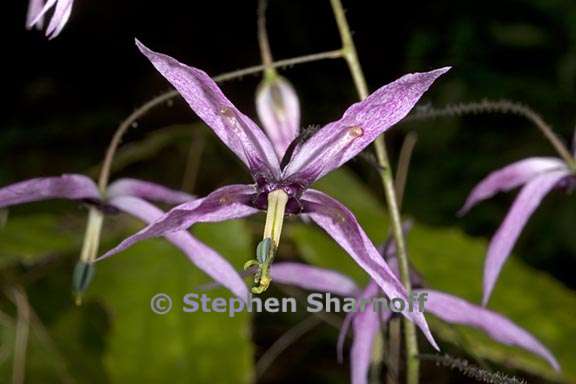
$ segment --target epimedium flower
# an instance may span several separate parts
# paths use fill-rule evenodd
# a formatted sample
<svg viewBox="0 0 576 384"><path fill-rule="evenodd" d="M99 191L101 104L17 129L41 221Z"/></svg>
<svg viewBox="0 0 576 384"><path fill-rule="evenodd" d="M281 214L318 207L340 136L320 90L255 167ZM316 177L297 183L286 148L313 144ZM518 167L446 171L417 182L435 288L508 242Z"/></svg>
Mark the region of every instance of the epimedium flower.
<svg viewBox="0 0 576 384"><path fill-rule="evenodd" d="M459 214L463 215L478 203L492 197L497 193L511 190L518 187L522 187L505 218L491 240L488 249L484 267L483 296L483 304L486 305L502 268L527 221L546 195L554 189L560 188L573 189L576 185L576 170L560 158L548 157L532 157L515 162L493 172L478 183L469 195Z"/></svg>
<svg viewBox="0 0 576 384"><path fill-rule="evenodd" d="M102 194L93 180L86 176L77 174L67 174L57 177L44 177L27 180L9 185L0 189L0 208L49 199L64 199L86 203L91 207L81 256L74 275L75 294L81 294L89 282L93 273L93 264L97 255L104 213L115 213L124 212L146 223L154 222L164 214L162 210L151 203L152 201L172 205L195 200L193 196L183 192L174 190L152 182L127 178L119 179L108 186L106 193ZM184 252L191 262L240 298L248 298L248 291L241 277L229 263L218 253L196 239L186 231L177 231L165 235L166 239Z"/></svg>
<svg viewBox="0 0 576 384"><path fill-rule="evenodd" d="M368 382L368 375L376 343L382 328L394 314L383 306L377 306L374 301L384 292L372 279L364 289L357 286L353 279L336 271L295 262L279 262L271 266L271 274L275 281L316 292L324 292L365 301L366 305L364 309L348 313L341 328L337 344L338 356L341 362L344 340L351 326L353 331L353 340L350 353L351 369L351 383L356 384L364 384ZM421 288L417 288L412 292L417 295L426 295L426 300L423 307L425 311L448 323L469 326L484 331L494 340L501 343L522 348L542 357L556 370L560 369L559 364L550 351L528 332L503 315L444 292ZM395 274L399 275L397 261L394 254L394 249L390 241L383 251L388 257L388 262ZM411 279L416 287L421 286L421 281L414 271L411 271Z"/></svg>
<svg viewBox="0 0 576 384"><path fill-rule="evenodd" d="M252 292L261 294L270 284L269 268L277 248L285 214L305 214L327 232L372 277L388 296L406 298L406 290L381 257L350 210L336 200L322 192L309 188L312 183L354 157L381 134L404 117L436 79L450 69L444 68L424 73L409 74L379 89L364 100L349 107L340 119L324 126L303 142L294 141L281 156L265 133L248 117L239 111L204 71L184 65L171 57L152 51L136 40L138 47L154 66L179 92L192 109L239 158L248 168L255 183L248 185L232 185L221 187L203 198L177 206L145 228L122 242L102 257L122 251L138 241L184 229L201 222L215 222L245 217L266 210L266 221L263 238L257 259L247 263L247 267L256 265L257 269ZM435 344L422 314L406 313L423 331L431 343Z"/></svg>
<svg viewBox="0 0 576 384"><path fill-rule="evenodd" d="M45 34L50 40L58 36L68 21L71 15L74 0L30 0L27 13L26 26L29 29L35 28L39 30L44 29L45 19L50 19L47 28L46 26ZM52 12L49 18L48 16L48 12Z"/></svg>

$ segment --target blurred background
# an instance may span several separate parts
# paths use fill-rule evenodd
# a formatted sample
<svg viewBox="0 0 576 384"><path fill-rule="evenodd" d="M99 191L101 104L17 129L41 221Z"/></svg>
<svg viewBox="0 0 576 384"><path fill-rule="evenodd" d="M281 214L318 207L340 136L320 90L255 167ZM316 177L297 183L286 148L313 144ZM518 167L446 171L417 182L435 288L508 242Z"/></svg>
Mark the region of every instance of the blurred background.
<svg viewBox="0 0 576 384"><path fill-rule="evenodd" d="M179 253L162 241L148 241L100 265L84 306L74 307L70 292L70 275L81 246L87 208L66 202L46 202L11 208L0 231L0 307L1 313L0 382L11 382L19 313L25 308L31 313L25 368L27 383L98 383L121 382L228 383L348 382L349 363L337 364L335 350L339 317L313 325L268 365L270 346L288 330L306 320L306 314L239 316L233 319L211 314L151 314L147 301L157 291L181 296L210 281ZM2 31L2 113L0 117L0 186L31 177L76 173L96 175L108 143L119 122L144 102L170 88L133 44L136 37L151 48L215 75L260 63L256 31L256 1L228 2L149 2L101 0L97 2L76 1L70 23L54 41L24 29L26 1L4 3ZM357 49L371 90L408 73L450 65L454 68L426 94L416 111L484 99L509 99L527 104L542 115L561 137L571 144L576 124L576 2L569 0L517 0L472 2L444 1L378 3L344 1ZM482 265L487 242L503 218L516 193L505 194L480 205L464 218L455 217L472 186L490 171L525 157L556 155L535 127L520 117L505 115L481 115L402 123L387 136L392 158L396 158L404 136L412 131L419 135L406 189L404 212L418 224L409 239L411 260L429 285L480 302ZM565 372L558 377L539 359L515 349L502 347L475 332L434 322L444 350L486 367L515 374L532 382L576 382L574 355L576 300L576 244L573 240L576 217L573 195L558 191L549 195L528 224L496 288L491 306L538 336L559 358ZM249 176L226 148L196 118L180 98L147 114L127 135L112 175L143 178L200 195L231 182L249 182ZM269 1L267 17L273 58L282 59L341 47L329 1ZM334 121L357 97L343 60L329 60L282 69L301 97L302 127ZM358 159L320 183L318 189L330 191L351 207L376 243L387 237L386 216L378 175L368 161ZM317 229L294 221L288 223L279 258L297 259L342 270L366 280L349 259ZM201 226L193 232L240 267L252 254L263 224L259 219ZM255 116L254 95L261 76L250 76L223 84L224 92L248 115ZM140 228L140 224L120 215L106 220L102 251ZM424 362L424 382L470 382L455 372ZM296 294L276 285L268 295ZM423 351L432 351L422 340Z"/></svg>

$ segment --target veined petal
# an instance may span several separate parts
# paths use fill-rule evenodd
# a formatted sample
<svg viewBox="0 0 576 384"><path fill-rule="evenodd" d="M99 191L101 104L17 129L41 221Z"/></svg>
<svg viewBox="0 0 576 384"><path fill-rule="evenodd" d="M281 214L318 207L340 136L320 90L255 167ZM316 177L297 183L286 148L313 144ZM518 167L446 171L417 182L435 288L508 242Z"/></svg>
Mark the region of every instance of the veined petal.
<svg viewBox="0 0 576 384"><path fill-rule="evenodd" d="M277 74L271 79L265 78L258 88L256 95L256 108L261 123L276 151L277 157L281 160L286 150L290 144L298 135L300 124L300 105L296 92L290 83L285 79Z"/></svg>
<svg viewBox="0 0 576 384"><path fill-rule="evenodd" d="M368 376L372 355L375 338L380 328L379 315L371 305L363 311L358 312L353 319L353 324L354 336L351 351L351 368L352 384L366 384L368 381Z"/></svg>
<svg viewBox="0 0 576 384"><path fill-rule="evenodd" d="M176 88L192 109L239 158L247 165L253 176L261 174L277 178L279 174L279 163L273 147L269 140L261 129L248 117L241 113L223 93L214 81L204 72L198 69L187 66L166 55L151 51L140 42L136 41L138 47L160 73Z"/></svg>
<svg viewBox="0 0 576 384"><path fill-rule="evenodd" d="M546 194L562 179L570 174L568 170L549 171L548 172L534 178L523 187L504 220L496 233L490 243L484 268L484 285L483 304L486 305L493 289L497 278L503 266L528 219L539 205Z"/></svg>
<svg viewBox="0 0 576 384"><path fill-rule="evenodd" d="M120 244L99 258L100 259L106 258L126 249L135 243L153 237L164 236L166 234L183 230L198 222L216 222L236 219L248 216L259 211L247 205L255 190L253 185L231 185L220 188L207 196L175 207L165 214L152 222L145 228L121 242Z"/></svg>
<svg viewBox="0 0 576 384"><path fill-rule="evenodd" d="M340 120L330 123L319 130L306 142L296 149L292 159L286 167L283 174L285 178L293 177L308 185L349 160L355 156L385 131L406 116L419 99L438 77L448 71L447 67L428 72L409 74L377 90L364 100L349 107Z"/></svg>
<svg viewBox="0 0 576 384"><path fill-rule="evenodd" d="M319 191L310 189L304 193L303 199L306 213L336 241L372 278L389 298L400 298L407 300L407 292L401 283L383 259L353 215L346 207L331 197ZM437 349L437 345L429 330L428 325L422 313L405 311L402 314L414 322L422 331L430 343Z"/></svg>
<svg viewBox="0 0 576 384"><path fill-rule="evenodd" d="M430 290L415 290L419 293L426 292L428 296L425 306L425 310L433 314L446 322L465 325L477 328L487 333L490 337L499 342L508 345L517 346L534 353L546 359L554 369L560 370L560 366L550 351L528 332L514 323L509 319L497 313L473 304L454 296L441 292Z"/></svg>
<svg viewBox="0 0 576 384"><path fill-rule="evenodd" d="M286 262L273 263L270 269L272 280L278 283L286 284L296 286L307 290L332 293L344 296L353 296L357 295L359 290L352 279L335 271L299 263Z"/></svg>
<svg viewBox="0 0 576 384"><path fill-rule="evenodd" d="M170 204L181 204L195 199L195 197L185 192L174 190L158 184L142 180L127 178L123 178L115 181L109 185L107 193L108 198L112 198L122 196L132 196L141 198L146 200L160 202Z"/></svg>
<svg viewBox="0 0 576 384"><path fill-rule="evenodd" d="M30 0L27 12L26 21L26 28L31 30L34 26L38 29L43 28L44 20L43 16L37 17L41 13L44 6L44 0Z"/></svg>
<svg viewBox="0 0 576 384"><path fill-rule="evenodd" d="M75 200L88 199L100 199L100 195L97 187L91 179L83 175L73 174L67 174L57 177L48 177L36 178L12 184L0 189L0 208L30 202L59 198Z"/></svg>
<svg viewBox="0 0 576 384"><path fill-rule="evenodd" d="M520 186L528 182L540 174L557 169L567 169L565 163L560 159L552 157L532 157L516 162L497 170L491 173L479 183L477 184L468 197L464 205L459 212L459 215L465 214L471 208L479 202L490 198L499 192L505 192Z"/></svg>
<svg viewBox="0 0 576 384"><path fill-rule="evenodd" d="M245 300L248 300L248 291L241 277L229 263L220 255L212 249L199 241L192 236L186 231L180 231L167 234L164 237L184 252L193 264L194 264L217 282L228 289L237 296ZM151 204L137 197L129 196L118 196L109 200L109 203L115 207L147 223L151 223L163 216L164 212Z"/></svg>

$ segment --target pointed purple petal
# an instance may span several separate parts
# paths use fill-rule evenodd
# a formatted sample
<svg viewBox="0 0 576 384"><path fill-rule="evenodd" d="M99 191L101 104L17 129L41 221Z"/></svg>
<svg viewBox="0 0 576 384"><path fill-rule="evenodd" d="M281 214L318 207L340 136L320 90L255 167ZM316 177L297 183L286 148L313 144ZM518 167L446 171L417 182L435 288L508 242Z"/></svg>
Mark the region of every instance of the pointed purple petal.
<svg viewBox="0 0 576 384"><path fill-rule="evenodd" d="M291 84L286 79L276 74L273 79L264 79L257 91L256 98L256 107L258 115L263 127L274 147L278 158L282 159L283 155L290 144L298 135L300 127L300 107L297 95Z"/></svg>
<svg viewBox="0 0 576 384"><path fill-rule="evenodd" d="M272 265L270 271L272 280L278 283L286 284L295 286L312 291L328 292L344 296L355 296L359 290L353 280L346 276L332 270L316 267L300 263L288 262L279 262Z"/></svg>
<svg viewBox="0 0 576 384"><path fill-rule="evenodd" d="M169 233L176 232L185 229L198 222L216 222L236 219L248 216L259 211L247 205L246 205L255 191L254 187L250 185L229 185L221 188L213 192L206 197L182 204L172 209L168 212L137 233L129 237L123 241L117 246L98 259L106 258L126 249L135 243L153 237L163 236Z"/></svg>
<svg viewBox="0 0 576 384"><path fill-rule="evenodd" d="M193 237L186 231L179 231L165 235L166 239L183 251L187 255L191 262L219 283L228 289L237 296L245 300L248 300L248 291L241 277L229 263L223 257L213 250ZM108 202L115 207L147 223L151 223L163 216L164 212L151 204L139 198L130 196L117 196Z"/></svg>
<svg viewBox="0 0 576 384"><path fill-rule="evenodd" d="M449 323L466 325L477 328L484 331L492 338L497 341L507 345L517 346L532 352L546 359L554 369L560 370L560 366L550 351L543 345L531 334L517 325L507 318L497 313L473 304L454 296L441 292L430 290L417 290L417 292L425 292L429 294L425 306L425 310L430 313Z"/></svg>
<svg viewBox="0 0 576 384"><path fill-rule="evenodd" d="M447 67L428 72L409 74L377 90L364 100L349 107L340 120L331 123L323 127L295 151L291 161L284 170L285 177L293 177L308 185L349 160L355 156L389 128L405 117L424 93L438 77L448 71Z"/></svg>
<svg viewBox="0 0 576 384"><path fill-rule="evenodd" d="M194 200L195 197L185 192L174 190L158 184L142 180L128 178L125 178L114 181L108 188L107 195L110 198L121 196L132 196L141 198L146 200L160 202L170 204L180 204Z"/></svg>
<svg viewBox="0 0 576 384"><path fill-rule="evenodd" d="M336 200L321 192L311 189L304 193L305 208L310 217L332 237L372 278L389 298L402 298L408 301L406 290L383 259L353 215L348 209ZM427 323L422 313L406 311L402 314L412 320L422 331L431 344L438 349Z"/></svg>
<svg viewBox="0 0 576 384"><path fill-rule="evenodd" d="M565 164L561 159L550 157L532 157L516 162L502 168L491 173L479 183L477 184L468 197L464 205L459 212L459 215L463 215L479 202L490 198L499 192L505 192L520 186L526 183L535 177L546 172L557 169L567 169Z"/></svg>
<svg viewBox="0 0 576 384"><path fill-rule="evenodd" d="M275 177L279 176L279 163L272 145L262 130L249 118L240 112L225 96L214 81L204 72L198 69L187 66L166 55L154 52L150 50L138 41L136 41L138 48L151 62L158 71L175 87L192 109L217 135L248 167L253 175L264 173Z"/></svg>
<svg viewBox="0 0 576 384"><path fill-rule="evenodd" d="M58 177L50 177L36 178L12 184L0 189L0 208L20 204L37 201L60 198L73 200L90 199L100 199L100 195L97 187L93 181L86 176L74 174L66 174Z"/></svg>
<svg viewBox="0 0 576 384"><path fill-rule="evenodd" d="M483 304L486 305L493 289L497 278L503 266L528 219L539 205L544 197L560 180L569 175L569 171L565 170L559 170L543 174L533 179L523 187L504 220L496 233L490 243L484 268L484 285Z"/></svg>
<svg viewBox="0 0 576 384"><path fill-rule="evenodd" d="M51 18L50 22L46 30L46 36L50 39L52 39L59 35L62 30L67 23L70 17L72 9L73 4L73 0L58 0L53 14Z"/></svg>
<svg viewBox="0 0 576 384"><path fill-rule="evenodd" d="M39 23L44 24L44 19L47 12L56 4L57 0L47 0L43 5L39 12L36 12L35 17L32 18L29 24L31 26L37 25Z"/></svg>
<svg viewBox="0 0 576 384"><path fill-rule="evenodd" d="M352 384L366 384L368 381L368 375L372 356L374 341L379 331L380 325L378 314L370 304L365 311L358 312L354 317L353 324L354 336L351 351L351 368Z"/></svg>

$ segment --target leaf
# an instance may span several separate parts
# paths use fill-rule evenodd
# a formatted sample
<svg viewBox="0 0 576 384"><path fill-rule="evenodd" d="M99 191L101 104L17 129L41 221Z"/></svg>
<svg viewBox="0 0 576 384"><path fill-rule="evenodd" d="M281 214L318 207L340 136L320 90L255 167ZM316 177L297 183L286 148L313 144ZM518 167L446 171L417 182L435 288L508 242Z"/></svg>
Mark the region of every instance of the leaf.
<svg viewBox="0 0 576 384"><path fill-rule="evenodd" d="M80 234L77 226L72 225L68 221L65 225L64 220L53 214L30 214L23 216L17 216L9 217L5 226L0 229L0 268L12 263L19 261L28 264L36 262L42 258L52 254L60 254L80 249Z"/></svg>
<svg viewBox="0 0 576 384"><path fill-rule="evenodd" d="M555 355L559 360L566 378L576 379L576 361L574 361L576 333L576 295L549 276L527 266L513 256L505 266L492 298L490 308L508 317L538 337ZM408 247L410 260L421 274L429 287L457 295L474 303L480 303L483 266L487 244L485 240L471 238L458 229L441 227L434 228L415 223L408 237ZM557 377L554 371L541 359L527 352L498 344L483 334L469 328L451 326L429 317L434 333L446 341L455 343L473 356L489 359L503 365L519 368L532 373L551 378ZM354 212L376 245L382 242L386 234L387 218L381 203L348 171L340 170L324 178L318 188L336 197ZM287 230L303 259L312 264L337 270L352 276L360 282L366 282L366 276L336 244L324 233L310 225L297 224Z"/></svg>
<svg viewBox="0 0 576 384"><path fill-rule="evenodd" d="M104 362L112 383L139 382L215 383L249 383L253 378L252 349L250 338L250 317L246 312L238 313L232 319L225 313L185 313L182 309L182 297L210 279L189 262L185 256L169 243L159 238L141 243L125 252L98 264L94 283L89 292L93 299L98 298L108 308L112 323L112 328L104 358ZM253 254L249 233L243 222L234 221L214 224L200 224L196 229L197 237L213 247L238 267ZM169 295L174 302L170 313L163 315L153 313L150 306L150 299L159 292ZM230 298L229 293L222 288L207 293L212 298L219 297Z"/></svg>

